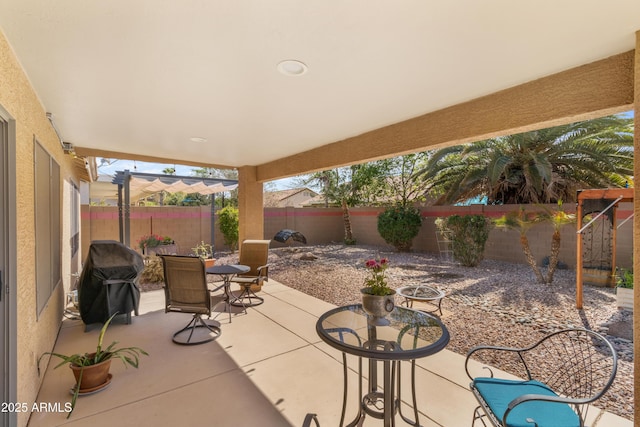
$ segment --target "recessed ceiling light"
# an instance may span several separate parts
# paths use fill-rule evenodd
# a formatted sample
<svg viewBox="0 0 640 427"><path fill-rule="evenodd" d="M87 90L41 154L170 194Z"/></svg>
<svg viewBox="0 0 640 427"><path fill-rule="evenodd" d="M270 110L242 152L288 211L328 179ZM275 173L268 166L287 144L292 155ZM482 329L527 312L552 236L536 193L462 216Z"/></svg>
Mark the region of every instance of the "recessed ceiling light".
<svg viewBox="0 0 640 427"><path fill-rule="evenodd" d="M192 137L189 139L193 142L199 143L203 143L207 142L207 139L202 137Z"/></svg>
<svg viewBox="0 0 640 427"><path fill-rule="evenodd" d="M296 60L285 60L278 63L277 67L280 72L285 75L290 76L297 76L302 75L306 73L308 69L307 65L300 61Z"/></svg>

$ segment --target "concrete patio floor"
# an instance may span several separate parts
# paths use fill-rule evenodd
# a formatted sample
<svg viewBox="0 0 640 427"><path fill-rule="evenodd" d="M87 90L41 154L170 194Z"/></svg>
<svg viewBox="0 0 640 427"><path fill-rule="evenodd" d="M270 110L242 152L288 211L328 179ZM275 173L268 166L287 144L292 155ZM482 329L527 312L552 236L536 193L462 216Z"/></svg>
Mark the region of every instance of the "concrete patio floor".
<svg viewBox="0 0 640 427"><path fill-rule="evenodd" d="M301 426L306 413L316 413L323 427L339 426L343 383L341 354L321 341L315 331L316 318L334 306L270 280L263 288L264 304L248 309L248 313L235 313L230 324L228 314L222 313L217 318L222 324L222 334L217 340L197 346L178 346L171 341L172 334L188 322L190 315L164 312L164 291L144 292L141 297L140 315L133 318L132 325L116 324L110 326L105 338L107 345L115 340L122 346L140 346L151 355L142 358L139 369L126 368L118 361L113 362L111 370L113 377L108 387L101 392L80 397L70 419L62 412L34 412L29 423L30 427L55 426L155 426L201 424L216 426ZM467 386L469 381L464 370L464 357L447 350L417 361L416 381L420 421L423 426L470 427L475 401ZM46 371L37 402L50 404L70 402L73 379L67 367L53 369L58 359L53 359ZM99 328L95 327L86 332L82 321L65 319L55 347L56 352L65 353L81 351L95 347ZM593 427L632 427L633 422L592 407L587 424ZM349 422L355 416L357 381L355 357L349 357L350 374L349 383L350 390L346 418ZM364 426L382 425L382 421L366 417ZM402 389L405 408L410 400L410 391ZM409 385L409 369L403 369L404 387ZM396 425L406 425L398 416Z"/></svg>

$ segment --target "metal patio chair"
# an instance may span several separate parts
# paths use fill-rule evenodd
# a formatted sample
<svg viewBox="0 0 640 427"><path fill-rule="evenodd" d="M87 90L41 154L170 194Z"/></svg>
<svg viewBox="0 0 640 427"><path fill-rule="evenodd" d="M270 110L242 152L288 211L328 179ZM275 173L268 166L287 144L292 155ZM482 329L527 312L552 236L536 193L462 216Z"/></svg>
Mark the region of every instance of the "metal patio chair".
<svg viewBox="0 0 640 427"><path fill-rule="evenodd" d="M604 395L614 381L617 369L617 354L610 342L600 334L584 329L568 329L549 334L530 347L520 349L490 346L473 347L468 353L465 363L465 370L472 381L470 387L479 404L474 413L472 425L479 419L486 426L485 419L497 427L583 427L589 405ZM491 368L484 366L489 372L489 376L475 376L470 372L473 368L469 362L472 356L482 356L493 363L497 360L510 361L510 366L521 371L515 373L520 379L495 378Z"/></svg>
<svg viewBox="0 0 640 427"><path fill-rule="evenodd" d="M269 264L267 264L270 240L244 240L241 245L238 264L250 266L249 273L237 275L230 282L239 284L241 288L240 294L235 298L231 304L237 306L249 307L262 304L265 300L254 292L254 288L262 286L265 281L268 281L268 274Z"/></svg>
<svg viewBox="0 0 640 427"><path fill-rule="evenodd" d="M312 427L312 422L316 427L320 427L320 424L316 414L314 413L308 413L305 417L305 418L302 425L304 427Z"/></svg>
<svg viewBox="0 0 640 427"><path fill-rule="evenodd" d="M163 263L165 282L165 312L176 312L192 314L192 320L183 328L173 334L173 341L178 344L189 345L201 344L214 340L221 334L220 323L214 320L205 320L201 317L205 315L210 317L213 309L212 296L207 286L204 261L198 257L171 255L161 255Z"/></svg>

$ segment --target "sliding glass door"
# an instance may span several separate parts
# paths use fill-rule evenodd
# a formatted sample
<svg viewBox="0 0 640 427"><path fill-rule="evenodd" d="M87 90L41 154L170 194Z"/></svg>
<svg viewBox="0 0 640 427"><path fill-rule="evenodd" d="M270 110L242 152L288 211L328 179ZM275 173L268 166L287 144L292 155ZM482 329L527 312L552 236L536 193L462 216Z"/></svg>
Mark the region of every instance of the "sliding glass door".
<svg viewBox="0 0 640 427"><path fill-rule="evenodd" d="M2 402L15 402L17 389L16 362L16 306L15 283L16 266L15 257L9 256L16 250L15 221L16 206L15 191L15 135L13 123L9 121L9 117L5 110L0 107L0 351L2 387L0 391ZM16 412L2 410L0 414L0 426L7 426L16 425L17 421Z"/></svg>

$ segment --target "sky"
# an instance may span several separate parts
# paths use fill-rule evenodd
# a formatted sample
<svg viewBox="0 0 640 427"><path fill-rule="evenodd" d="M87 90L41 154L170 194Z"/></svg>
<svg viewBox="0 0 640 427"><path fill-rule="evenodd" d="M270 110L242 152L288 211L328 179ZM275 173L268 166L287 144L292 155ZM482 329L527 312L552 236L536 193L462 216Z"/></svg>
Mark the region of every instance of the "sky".
<svg viewBox="0 0 640 427"><path fill-rule="evenodd" d="M175 168L177 176L193 176L192 170L199 168L193 166L189 166L174 164L169 164L153 163L129 160L113 159L105 159L103 163L103 158L97 156L96 160L98 171L100 175L114 175L116 171L121 171L128 170L132 172L162 174L164 169L169 168ZM290 189L295 187L295 183L291 177L279 180L271 181L272 185L265 186L266 189L280 190Z"/></svg>

